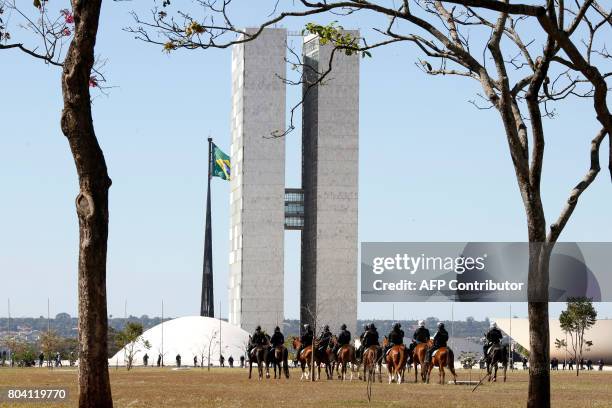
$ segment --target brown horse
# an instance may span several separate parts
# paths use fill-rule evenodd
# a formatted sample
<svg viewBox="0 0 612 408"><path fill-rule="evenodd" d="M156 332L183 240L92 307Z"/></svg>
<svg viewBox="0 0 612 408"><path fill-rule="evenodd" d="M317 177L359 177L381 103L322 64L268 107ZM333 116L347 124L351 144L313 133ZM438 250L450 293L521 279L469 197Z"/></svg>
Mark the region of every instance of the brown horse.
<svg viewBox="0 0 612 408"><path fill-rule="evenodd" d="M257 363L259 380L262 380L264 372L263 365L266 364L266 373L267 371L266 354L267 349L267 345L260 345L255 347L250 351L249 356L249 379L251 379L252 373L252 369L253 363ZM267 375L269 379L269 372Z"/></svg>
<svg viewBox="0 0 612 408"><path fill-rule="evenodd" d="M389 375L389 383L395 381L399 384L403 383L405 369L407 358L407 351L404 345L402 344L400 345L395 345L388 350L385 356L385 360L387 368ZM385 336L383 340L383 344L386 349L388 342L388 338Z"/></svg>
<svg viewBox="0 0 612 408"><path fill-rule="evenodd" d="M367 348L363 353L362 362L364 369L364 381L368 381L375 382L376 367L378 366L379 382L383 383L382 382L382 376L381 372L382 366L382 349L378 346L374 345Z"/></svg>
<svg viewBox="0 0 612 408"><path fill-rule="evenodd" d="M296 355L296 359L300 364L302 372L300 379L301 380L305 378L308 379L312 368L312 364L313 350L312 346L306 346L299 355ZM292 347L297 351L301 346L301 341L295 336L292 341Z"/></svg>
<svg viewBox="0 0 612 408"><path fill-rule="evenodd" d="M354 367L356 363L355 353L355 349L351 344L347 344L342 346L338 349L336 357L336 361L338 373L338 379L346 380L347 369L349 364L351 364L351 377L350 379L352 382L354 370ZM335 335L332 339L332 343L334 347L334 349L337 344L337 339Z"/></svg>
<svg viewBox="0 0 612 408"><path fill-rule="evenodd" d="M431 372L434 366L439 367L439 384L445 384L445 372L444 368L448 367L454 378L453 380L456 385L456 375L454 367L454 355L451 349L447 347L441 347L436 350L434 354L431 358L431 361L427 368L427 383L429 383Z"/></svg>
<svg viewBox="0 0 612 408"><path fill-rule="evenodd" d="M416 345L413 351L413 363L415 378L414 383L418 382L418 365L421 364L421 377L423 382L427 381L426 380L427 367L426 366L425 360L427 349L433 345L431 338L427 343L420 343Z"/></svg>

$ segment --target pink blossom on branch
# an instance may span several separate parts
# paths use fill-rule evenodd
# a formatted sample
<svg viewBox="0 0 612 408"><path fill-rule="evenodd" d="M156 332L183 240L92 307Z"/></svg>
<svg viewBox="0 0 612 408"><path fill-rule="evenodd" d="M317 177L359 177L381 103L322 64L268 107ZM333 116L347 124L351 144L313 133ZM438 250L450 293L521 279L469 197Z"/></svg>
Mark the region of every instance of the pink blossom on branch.
<svg viewBox="0 0 612 408"><path fill-rule="evenodd" d="M64 9L59 12L64 16L64 18L66 23L68 24L72 24L74 23L74 19L73 15L71 11L67 9Z"/></svg>
<svg viewBox="0 0 612 408"><path fill-rule="evenodd" d="M96 88L94 87L98 87L98 80L95 75L91 75L89 81L89 87Z"/></svg>

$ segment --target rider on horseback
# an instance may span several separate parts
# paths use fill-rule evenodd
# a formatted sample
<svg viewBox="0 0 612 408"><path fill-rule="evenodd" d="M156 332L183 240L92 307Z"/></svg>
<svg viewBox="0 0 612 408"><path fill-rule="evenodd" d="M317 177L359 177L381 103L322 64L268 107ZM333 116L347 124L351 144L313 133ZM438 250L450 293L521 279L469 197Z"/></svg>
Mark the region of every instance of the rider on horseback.
<svg viewBox="0 0 612 408"><path fill-rule="evenodd" d="M350 331L347 330L347 328L346 324L342 324L341 326L341 330L338 336L337 337L337 343L332 352L337 353L342 346L350 344L351 339L351 335Z"/></svg>
<svg viewBox="0 0 612 408"><path fill-rule="evenodd" d="M262 331L261 326L258 325L255 330L255 331L251 337L251 341L250 342L248 352L249 356L253 348L264 345L267 343L267 339L265 333Z"/></svg>
<svg viewBox="0 0 612 408"><path fill-rule="evenodd" d="M325 325L322 332L321 333L317 339L318 343L318 347L317 350L321 356L325 351L329 345L332 338L332 334L328 325Z"/></svg>
<svg viewBox="0 0 612 408"><path fill-rule="evenodd" d="M426 362L430 362L434 351L442 347L447 347L447 343L449 338L448 332L445 329L443 322L439 322L437 326L438 330L433 339L433 345L428 351L426 359Z"/></svg>
<svg viewBox="0 0 612 408"><path fill-rule="evenodd" d="M363 331L359 338L360 342L360 345L356 352L356 357L359 361L360 360L364 349L364 339L367 332L369 328L369 324L365 324L363 327Z"/></svg>
<svg viewBox="0 0 612 408"><path fill-rule="evenodd" d="M428 342L430 338L430 334L429 330L425 327L425 323L422 319L418 322L418 326L419 326L413 335L413 340L410 345L408 351L408 364L412 364L413 352L416 345L420 343L424 343Z"/></svg>
<svg viewBox="0 0 612 408"><path fill-rule="evenodd" d="M305 348L312 345L314 336L312 329L309 324L305 324L304 327L304 332L300 338L300 342L301 344L296 353L296 361L300 355L301 351Z"/></svg>
<svg viewBox="0 0 612 408"><path fill-rule="evenodd" d="M483 354L485 359L489 358L488 357L488 352L489 348L493 345L500 345L503 335L501 331L497 326L496 322L492 322L490 326L490 330L485 334L486 341L483 347Z"/></svg>
<svg viewBox="0 0 612 408"><path fill-rule="evenodd" d="M369 325L369 327L364 336L363 344L363 348L364 350L372 346L380 346L379 341L379 335L376 328L374 324L373 323Z"/></svg>
<svg viewBox="0 0 612 408"><path fill-rule="evenodd" d="M385 353L391 348L396 345L403 345L404 332L401 328L401 324L397 321L393 326L391 331L388 336L388 344L385 350Z"/></svg>
<svg viewBox="0 0 612 408"><path fill-rule="evenodd" d="M281 332L279 326L275 327L274 332L270 340L270 343L273 348L279 347L284 345L285 340L283 335Z"/></svg>

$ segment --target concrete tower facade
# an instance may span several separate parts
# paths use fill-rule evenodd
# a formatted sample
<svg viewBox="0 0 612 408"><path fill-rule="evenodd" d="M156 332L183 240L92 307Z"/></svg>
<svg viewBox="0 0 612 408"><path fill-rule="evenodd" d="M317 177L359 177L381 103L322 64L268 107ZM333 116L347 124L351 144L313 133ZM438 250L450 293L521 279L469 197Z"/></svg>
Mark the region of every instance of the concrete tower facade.
<svg viewBox="0 0 612 408"><path fill-rule="evenodd" d="M287 32L283 29L265 29L256 40L234 46L232 57L232 145L231 149L232 171L230 203L230 233L229 322L250 332L258 325L269 331L284 320L284 229L301 230L301 277L300 316L303 323L329 324L336 331L343 322L354 332L357 318L357 245L359 82L359 57L335 52L332 71L324 86L304 87L302 151L302 187L285 189L285 138L269 138L272 132L286 129L286 86L278 77L285 77ZM314 81L318 71L326 70L332 51L331 45L321 45L317 37L306 37L304 43L304 55L306 81Z"/></svg>
<svg viewBox="0 0 612 408"><path fill-rule="evenodd" d="M301 302L301 321L310 322L316 317L317 323L330 324L333 329L345 322L354 333L357 315L358 203L359 84L359 59L358 55L348 56L338 50L333 57L333 69L324 81L324 85L313 85L320 74L327 70L333 49L332 45L321 45L318 36L309 36L304 39L303 54L305 65L303 92L302 161L302 186L304 194L304 225L302 233ZM359 31L346 31L353 36L358 37Z"/></svg>
<svg viewBox="0 0 612 408"><path fill-rule="evenodd" d="M257 40L234 46L232 54L232 77L231 150L232 174L230 200L229 322L251 332L258 324L269 330L284 320L284 204L285 182L285 138L269 138L272 131L285 129L286 86L277 76L284 77L286 72L285 58L287 33L285 29L266 29Z"/></svg>

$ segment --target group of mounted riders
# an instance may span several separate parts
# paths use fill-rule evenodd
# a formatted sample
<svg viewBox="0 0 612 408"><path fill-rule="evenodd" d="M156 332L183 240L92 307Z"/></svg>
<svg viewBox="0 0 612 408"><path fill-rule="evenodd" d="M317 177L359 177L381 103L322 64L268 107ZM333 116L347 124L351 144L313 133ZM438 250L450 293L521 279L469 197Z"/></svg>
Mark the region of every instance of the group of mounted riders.
<svg viewBox="0 0 612 408"><path fill-rule="evenodd" d="M443 322L438 322L436 334L431 338L430 332L425 326L425 322L420 320L407 348L404 342L405 335L400 323L393 324L392 329L381 343L378 331L374 323L364 325L357 348L351 345L352 336L346 325L342 323L339 334L335 337L327 324L316 339L311 325L305 324L302 336L293 340L293 345L296 350L295 361L301 363L303 373L305 365L310 366L310 358L319 363L327 365L337 361L342 371L338 373L343 379L346 372L346 363L360 365L366 362L369 350L371 355L372 366L381 365L384 359L388 367L395 366L394 372L389 368L390 380L402 381L405 367L415 365L415 382L417 378L417 364L422 366L422 379L428 381L432 366L440 367L440 382L444 381L444 367L448 367L455 378L453 352L448 346L449 335ZM286 367L287 361L286 356L285 339L278 326L274 330L273 336L269 336L258 326L251 337L248 353L250 361L257 363L258 357L252 350L265 349L263 356L274 355L275 350L282 357L282 350L285 354L284 361ZM485 335L486 341L482 351L488 367L496 355L504 353L501 343L503 334L496 324L492 323L490 329ZM431 362L437 350L441 356ZM332 375L328 371L328 379ZM260 368L260 378L262 373Z"/></svg>

